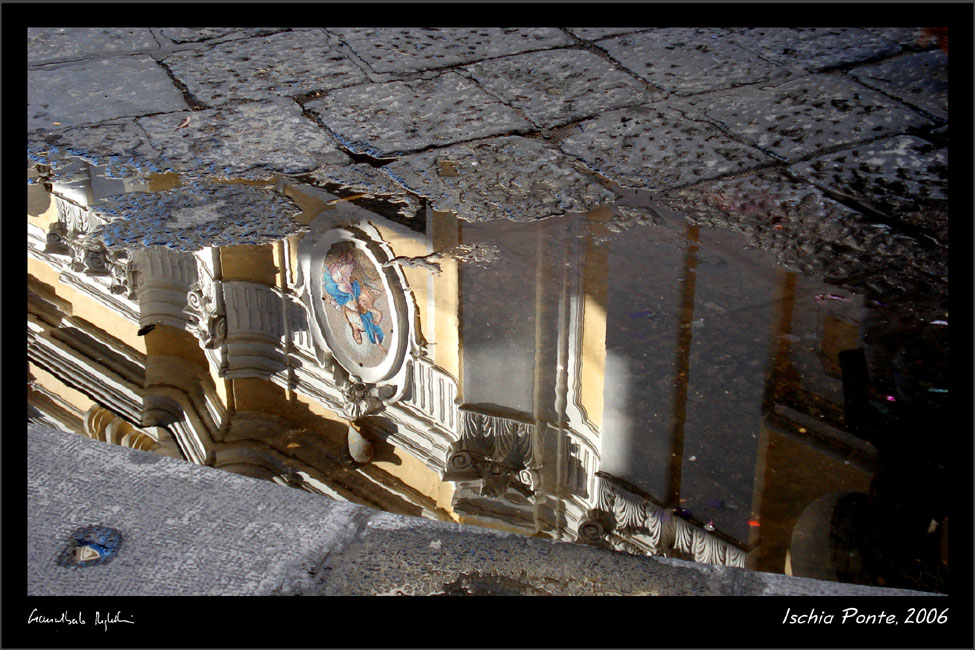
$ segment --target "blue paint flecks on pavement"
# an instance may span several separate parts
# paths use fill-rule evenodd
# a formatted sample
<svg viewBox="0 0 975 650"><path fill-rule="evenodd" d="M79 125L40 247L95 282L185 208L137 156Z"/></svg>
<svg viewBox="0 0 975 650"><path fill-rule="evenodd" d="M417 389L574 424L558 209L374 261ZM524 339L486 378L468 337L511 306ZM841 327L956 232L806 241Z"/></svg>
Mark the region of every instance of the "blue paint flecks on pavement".
<svg viewBox="0 0 975 650"><path fill-rule="evenodd" d="M108 527L88 526L76 530L71 537L71 541L60 554L57 561L60 566L82 567L105 564L113 560L118 553L122 540L122 535L118 530Z"/></svg>

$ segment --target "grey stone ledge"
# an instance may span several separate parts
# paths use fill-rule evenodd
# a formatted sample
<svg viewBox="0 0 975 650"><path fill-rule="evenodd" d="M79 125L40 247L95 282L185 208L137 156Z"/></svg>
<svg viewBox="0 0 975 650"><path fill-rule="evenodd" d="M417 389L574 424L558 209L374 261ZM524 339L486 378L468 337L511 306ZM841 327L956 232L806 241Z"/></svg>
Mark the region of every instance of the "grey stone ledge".
<svg viewBox="0 0 975 650"><path fill-rule="evenodd" d="M620 553L581 545L532 538L480 528L390 514L263 481L28 424L28 513L27 592L31 596L162 595L353 595L438 594L474 575L519 594L585 595L927 595L916 592L842 584ZM113 527L125 536L117 557L109 564L83 569L58 566L55 560L74 529L91 524Z"/></svg>

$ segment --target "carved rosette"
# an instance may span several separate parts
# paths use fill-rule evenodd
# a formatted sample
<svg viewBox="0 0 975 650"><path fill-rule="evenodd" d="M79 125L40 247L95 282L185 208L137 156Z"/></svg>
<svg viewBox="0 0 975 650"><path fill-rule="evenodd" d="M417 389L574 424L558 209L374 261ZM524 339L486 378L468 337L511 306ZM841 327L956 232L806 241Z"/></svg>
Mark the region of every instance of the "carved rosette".
<svg viewBox="0 0 975 650"><path fill-rule="evenodd" d="M331 359L326 366L333 383L343 396L340 413L349 420L355 422L361 418L381 412L386 405L381 395L386 387L378 387L374 384L366 383L356 376L350 374L335 360Z"/></svg>
<svg viewBox="0 0 975 650"><path fill-rule="evenodd" d="M501 497L510 489L532 500L540 486L538 457L535 447L535 425L507 418L477 413L462 408L460 421L461 427L460 440L452 446L452 451L448 457L444 479L454 481L480 480L480 492L481 496Z"/></svg>

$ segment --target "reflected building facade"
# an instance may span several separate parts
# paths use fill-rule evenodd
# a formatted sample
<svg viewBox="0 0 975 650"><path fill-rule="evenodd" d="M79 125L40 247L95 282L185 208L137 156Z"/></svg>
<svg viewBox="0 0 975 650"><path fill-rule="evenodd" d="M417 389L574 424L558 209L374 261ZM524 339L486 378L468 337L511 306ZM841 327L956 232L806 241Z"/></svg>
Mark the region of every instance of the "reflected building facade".
<svg viewBox="0 0 975 650"><path fill-rule="evenodd" d="M90 234L100 220L96 201L119 192L164 190L179 182L165 175L137 181L107 179L92 172L78 183L33 188L28 226L28 344L29 418L61 429L390 511L473 524L624 551L832 579L843 578L828 537L838 495L868 492L876 451L870 442L842 430L843 378L833 371L839 352L860 345L856 299L796 309L796 299L822 289L722 245L721 234L688 228L613 233L610 210L524 223L471 223L431 211L411 222L380 214L305 185L279 186L301 208L307 231L261 246L210 247L191 253L162 247L109 251ZM808 330L822 335L801 344Z"/></svg>

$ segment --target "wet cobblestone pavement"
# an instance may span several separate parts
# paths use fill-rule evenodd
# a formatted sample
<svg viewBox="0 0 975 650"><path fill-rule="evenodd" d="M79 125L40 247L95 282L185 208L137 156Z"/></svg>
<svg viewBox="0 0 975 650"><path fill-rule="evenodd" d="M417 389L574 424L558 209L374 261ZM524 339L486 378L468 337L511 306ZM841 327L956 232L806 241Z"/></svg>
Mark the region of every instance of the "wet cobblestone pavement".
<svg viewBox="0 0 975 650"><path fill-rule="evenodd" d="M582 167L626 187L674 195L701 182L782 167L802 182L761 183L766 202L795 204L811 185L856 212L865 226L846 235L847 246L863 251L874 223L946 248L946 185L947 54L920 30L816 29L572 29L387 30L302 28L293 30L125 30L30 32L28 150L30 160L52 166L55 176L66 154L79 154L94 163L119 162L130 168L236 178L312 173L320 177L356 178L357 191L389 196L410 194L469 219L495 218L531 219L565 213L544 205L584 211L606 203L605 192L594 192L574 174L552 171ZM464 187L478 186L484 196L510 188L484 167L518 170L517 189L537 199L538 209L501 209L498 216L472 198L469 210L455 200ZM450 158L470 150L512 152L444 178L439 166ZM512 135L525 136L546 148L543 165L522 166ZM900 272L926 275L938 295L944 289L928 274L902 262L913 242L888 239ZM765 208L760 219L804 239L802 224ZM705 199L703 209L720 214L721 206Z"/></svg>
<svg viewBox="0 0 975 650"><path fill-rule="evenodd" d="M145 444L162 453L389 510L613 548L822 579L935 592L947 592L948 458L948 52L922 28L681 28L254 28L29 29L28 38L29 253L32 337L32 419L93 436L101 408L143 433ZM126 340L112 373L134 372L133 387L88 391L75 370L63 370L55 315L80 291L121 316L139 335L129 341L114 324L77 340L85 355ZM74 424L50 377L87 396ZM184 382L197 415L161 387Z"/></svg>

